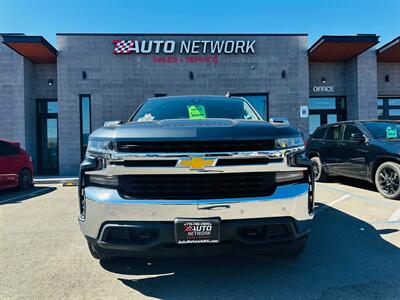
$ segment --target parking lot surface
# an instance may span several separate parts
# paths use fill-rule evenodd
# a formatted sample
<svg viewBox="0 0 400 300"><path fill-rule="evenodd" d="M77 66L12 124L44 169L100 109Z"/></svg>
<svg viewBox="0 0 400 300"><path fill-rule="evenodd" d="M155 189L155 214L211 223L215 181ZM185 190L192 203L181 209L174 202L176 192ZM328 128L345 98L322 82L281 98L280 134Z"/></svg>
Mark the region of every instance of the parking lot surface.
<svg viewBox="0 0 400 300"><path fill-rule="evenodd" d="M80 232L77 220L78 207L76 187L63 187L59 185L44 185L27 192L3 192L0 197L0 299L25 298L124 299L128 298L197 299L358 299L400 299L400 201L388 200L381 197L370 184L339 178L336 182L318 183L316 190L317 207L314 225L306 250L297 259L286 259L270 256L254 255L164 259L121 259L102 263L90 256L85 240Z"/></svg>

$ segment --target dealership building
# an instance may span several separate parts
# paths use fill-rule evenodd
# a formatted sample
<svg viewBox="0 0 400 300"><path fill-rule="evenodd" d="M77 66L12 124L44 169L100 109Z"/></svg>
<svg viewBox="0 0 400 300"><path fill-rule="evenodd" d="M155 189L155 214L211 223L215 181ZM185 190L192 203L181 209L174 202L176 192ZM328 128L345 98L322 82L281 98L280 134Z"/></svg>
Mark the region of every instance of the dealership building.
<svg viewBox="0 0 400 300"><path fill-rule="evenodd" d="M32 155L37 175L77 175L79 165L85 150L89 133L108 120L126 120L146 98L168 95L238 95L247 98L264 118L286 118L301 129L306 136L321 124L345 120L368 119L400 119L400 36L381 46L378 35L323 36L309 47L307 34L57 34L57 45L52 45L42 37L0 33L0 138L19 142Z"/></svg>

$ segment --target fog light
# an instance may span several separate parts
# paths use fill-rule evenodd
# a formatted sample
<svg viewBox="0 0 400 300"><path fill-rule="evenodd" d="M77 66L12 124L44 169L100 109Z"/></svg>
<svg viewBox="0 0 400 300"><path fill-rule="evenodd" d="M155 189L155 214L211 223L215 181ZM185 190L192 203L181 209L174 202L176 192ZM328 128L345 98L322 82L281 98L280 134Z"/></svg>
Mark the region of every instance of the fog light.
<svg viewBox="0 0 400 300"><path fill-rule="evenodd" d="M89 178L90 182L96 184L110 186L118 186L119 183L118 176L110 176L94 175L90 175Z"/></svg>
<svg viewBox="0 0 400 300"><path fill-rule="evenodd" d="M288 172L277 172L275 175L275 182L279 183L284 182L292 181L297 180L304 178L304 172L302 171L290 171Z"/></svg>

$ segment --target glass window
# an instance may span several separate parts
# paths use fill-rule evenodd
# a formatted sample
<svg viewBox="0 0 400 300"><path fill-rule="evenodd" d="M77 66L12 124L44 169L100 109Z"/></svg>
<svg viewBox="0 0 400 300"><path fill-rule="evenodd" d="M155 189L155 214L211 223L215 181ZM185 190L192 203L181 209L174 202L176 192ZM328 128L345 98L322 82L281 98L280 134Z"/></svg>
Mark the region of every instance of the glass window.
<svg viewBox="0 0 400 300"><path fill-rule="evenodd" d="M335 114L328 114L327 117L327 124L336 123L337 121L337 115Z"/></svg>
<svg viewBox="0 0 400 300"><path fill-rule="evenodd" d="M327 109L336 109L336 98L310 98L309 105L309 109L316 109L320 110Z"/></svg>
<svg viewBox="0 0 400 300"><path fill-rule="evenodd" d="M214 99L209 99L206 97L169 97L171 98L159 99L154 98L145 102L134 116L131 121L147 122L155 120L176 119L194 119L217 118L240 119L255 120L259 119L246 102L239 98L232 97L228 98L223 97Z"/></svg>
<svg viewBox="0 0 400 300"><path fill-rule="evenodd" d="M15 147L9 144L4 142L0 142L0 156L8 156L17 155L18 153L18 149Z"/></svg>
<svg viewBox="0 0 400 300"><path fill-rule="evenodd" d="M324 135L326 131L326 127L322 127L324 128L320 128L315 131L312 137L314 139L323 139Z"/></svg>
<svg viewBox="0 0 400 300"><path fill-rule="evenodd" d="M384 113L383 114L383 109L378 109L378 117L383 117Z"/></svg>
<svg viewBox="0 0 400 300"><path fill-rule="evenodd" d="M83 95L85 96L81 96L81 146L82 158L83 158L87 148L88 142L88 138L91 132L91 100L90 95Z"/></svg>
<svg viewBox="0 0 400 300"><path fill-rule="evenodd" d="M350 140L351 138L351 134L356 133L360 133L362 134L360 130L354 125L350 124L346 125L345 127L343 139L346 140Z"/></svg>
<svg viewBox="0 0 400 300"><path fill-rule="evenodd" d="M400 99L388 99L388 102L389 106L400 106Z"/></svg>
<svg viewBox="0 0 400 300"><path fill-rule="evenodd" d="M52 101L53 102L49 102L51 101L47 102L47 113L58 113L58 102Z"/></svg>
<svg viewBox="0 0 400 300"><path fill-rule="evenodd" d="M332 126L327 129L326 139L329 140L338 140L340 136L340 126Z"/></svg>
<svg viewBox="0 0 400 300"><path fill-rule="evenodd" d="M389 116L400 116L400 109L389 109Z"/></svg>
<svg viewBox="0 0 400 300"><path fill-rule="evenodd" d="M247 101L251 102L250 103L256 110L265 121L267 118L266 114L267 108L266 109L267 102L266 95L253 95L251 96L241 96L244 97Z"/></svg>
<svg viewBox="0 0 400 300"><path fill-rule="evenodd" d="M389 122L364 122L362 123L365 128L369 131L374 138L381 139L385 139L400 138L400 124L393 122L387 121Z"/></svg>
<svg viewBox="0 0 400 300"><path fill-rule="evenodd" d="M377 102L378 107L379 106L383 106L383 99L378 99Z"/></svg>
<svg viewBox="0 0 400 300"><path fill-rule="evenodd" d="M321 118L319 114L315 115L309 115L309 133L315 132L314 131L315 129L321 125Z"/></svg>

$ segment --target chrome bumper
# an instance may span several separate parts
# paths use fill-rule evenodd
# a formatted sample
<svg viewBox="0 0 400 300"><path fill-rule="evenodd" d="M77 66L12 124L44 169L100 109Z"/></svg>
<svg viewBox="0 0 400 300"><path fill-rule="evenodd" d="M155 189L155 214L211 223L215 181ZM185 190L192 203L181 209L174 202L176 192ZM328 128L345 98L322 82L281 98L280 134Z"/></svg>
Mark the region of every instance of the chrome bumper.
<svg viewBox="0 0 400 300"><path fill-rule="evenodd" d="M299 221L311 220L314 216L308 212L308 196L309 184L305 183L278 186L274 194L263 197L189 200L136 200L128 200L121 197L117 190L97 187L85 187L86 214L84 219L79 219L80 227L84 235L93 238L97 238L100 230L104 222L111 221L162 221L173 222L175 218L180 217L185 218L202 218L219 217L223 220L231 220L265 218L274 217L291 217Z"/></svg>

